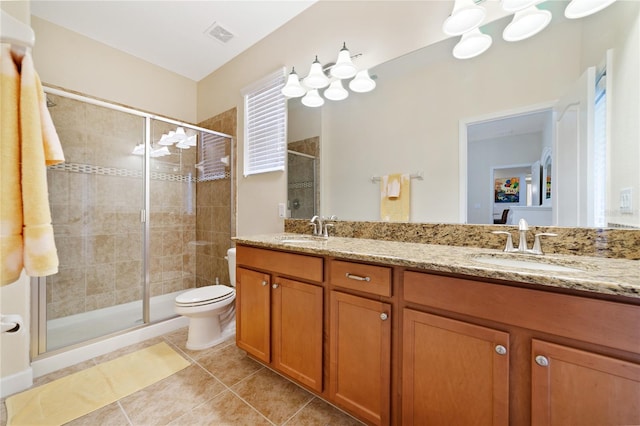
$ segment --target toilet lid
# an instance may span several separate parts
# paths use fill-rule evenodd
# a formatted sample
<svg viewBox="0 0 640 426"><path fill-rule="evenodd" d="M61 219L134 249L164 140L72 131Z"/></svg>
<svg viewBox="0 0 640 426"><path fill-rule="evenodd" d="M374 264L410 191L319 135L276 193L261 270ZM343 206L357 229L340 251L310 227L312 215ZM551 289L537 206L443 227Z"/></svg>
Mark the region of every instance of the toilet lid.
<svg viewBox="0 0 640 426"><path fill-rule="evenodd" d="M206 286L187 291L177 296L175 300L177 305L186 305L193 306L207 304L226 299L230 297L234 296L235 292L233 288L223 285L213 285L211 286Z"/></svg>

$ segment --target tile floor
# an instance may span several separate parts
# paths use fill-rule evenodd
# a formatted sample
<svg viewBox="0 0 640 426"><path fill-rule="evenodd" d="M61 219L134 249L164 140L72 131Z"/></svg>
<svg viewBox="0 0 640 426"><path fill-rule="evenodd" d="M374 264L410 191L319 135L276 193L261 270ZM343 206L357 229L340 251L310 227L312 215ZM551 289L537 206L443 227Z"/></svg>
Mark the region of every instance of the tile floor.
<svg viewBox="0 0 640 426"><path fill-rule="evenodd" d="M342 412L248 357L245 352L237 348L233 339L204 351L190 351L185 348L188 329L184 328L171 333L130 346L36 379L34 386L41 385L61 377L160 342L165 341L191 362L190 366L167 378L107 406L69 423L68 425L113 426L136 425L148 426L157 425L193 426L198 425L296 425L362 425L358 421ZM0 425L5 425L7 421L6 405L1 401Z"/></svg>

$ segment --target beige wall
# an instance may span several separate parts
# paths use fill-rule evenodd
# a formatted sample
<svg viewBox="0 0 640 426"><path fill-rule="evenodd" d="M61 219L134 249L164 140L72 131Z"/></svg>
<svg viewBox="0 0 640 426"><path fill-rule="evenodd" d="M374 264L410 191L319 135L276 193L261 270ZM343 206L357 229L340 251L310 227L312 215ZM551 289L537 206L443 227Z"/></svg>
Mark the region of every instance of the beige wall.
<svg viewBox="0 0 640 426"><path fill-rule="evenodd" d="M31 24L36 34L36 42L33 52L35 65L44 84L56 86L86 95L191 123L196 122L196 82L151 64L147 62L46 21L33 16Z"/></svg>

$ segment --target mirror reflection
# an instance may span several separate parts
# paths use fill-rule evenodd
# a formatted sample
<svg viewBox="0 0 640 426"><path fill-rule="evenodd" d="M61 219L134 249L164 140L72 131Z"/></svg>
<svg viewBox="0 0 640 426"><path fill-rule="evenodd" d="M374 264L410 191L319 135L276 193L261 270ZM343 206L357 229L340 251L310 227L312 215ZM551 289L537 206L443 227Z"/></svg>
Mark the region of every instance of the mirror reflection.
<svg viewBox="0 0 640 426"><path fill-rule="evenodd" d="M483 26L481 31L492 36L494 45L482 55L468 60L454 59L451 53L457 37L434 44L374 68L371 73L377 76L377 90L338 102L327 102L319 109L305 108L299 113L294 100L289 100L289 141L319 137L319 204L316 214L335 215L346 220L379 220L382 188L370 177L406 173L423 173L424 180L413 180L405 193L411 200L411 222L490 223L502 219L503 210L530 216L533 223L567 226L640 226L637 203L621 207L621 194L640 192L639 101L640 3L620 0L596 15L576 20L565 20L562 11L568 2L545 2L539 6L553 12L552 24L532 38L517 43L502 41L502 32L510 17ZM495 181L512 166L523 168L510 174L518 178L518 201L496 202ZM505 127L528 114L547 116L542 128ZM502 148L492 154L473 145L489 139ZM475 131L493 121L506 125L479 137ZM593 145L599 131L605 137L599 152ZM596 104L595 97L604 87L606 104ZM600 125L594 120L600 107ZM543 219L533 219L541 211Z"/></svg>

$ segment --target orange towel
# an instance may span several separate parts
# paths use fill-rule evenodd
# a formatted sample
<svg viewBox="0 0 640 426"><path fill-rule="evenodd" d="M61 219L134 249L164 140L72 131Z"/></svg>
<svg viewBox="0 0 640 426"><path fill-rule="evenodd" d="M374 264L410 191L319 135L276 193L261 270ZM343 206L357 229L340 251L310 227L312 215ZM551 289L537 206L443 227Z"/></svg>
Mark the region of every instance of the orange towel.
<svg viewBox="0 0 640 426"><path fill-rule="evenodd" d="M51 220L47 186L46 165L56 164L64 161L61 145L46 106L46 101L39 77L35 71L30 53L26 53L19 66L11 53L9 45L2 44L0 56L2 92L1 96L2 116L1 120L2 134L0 157L0 200L0 286L17 281L23 266L28 276L44 276L58 273L58 260Z"/></svg>

